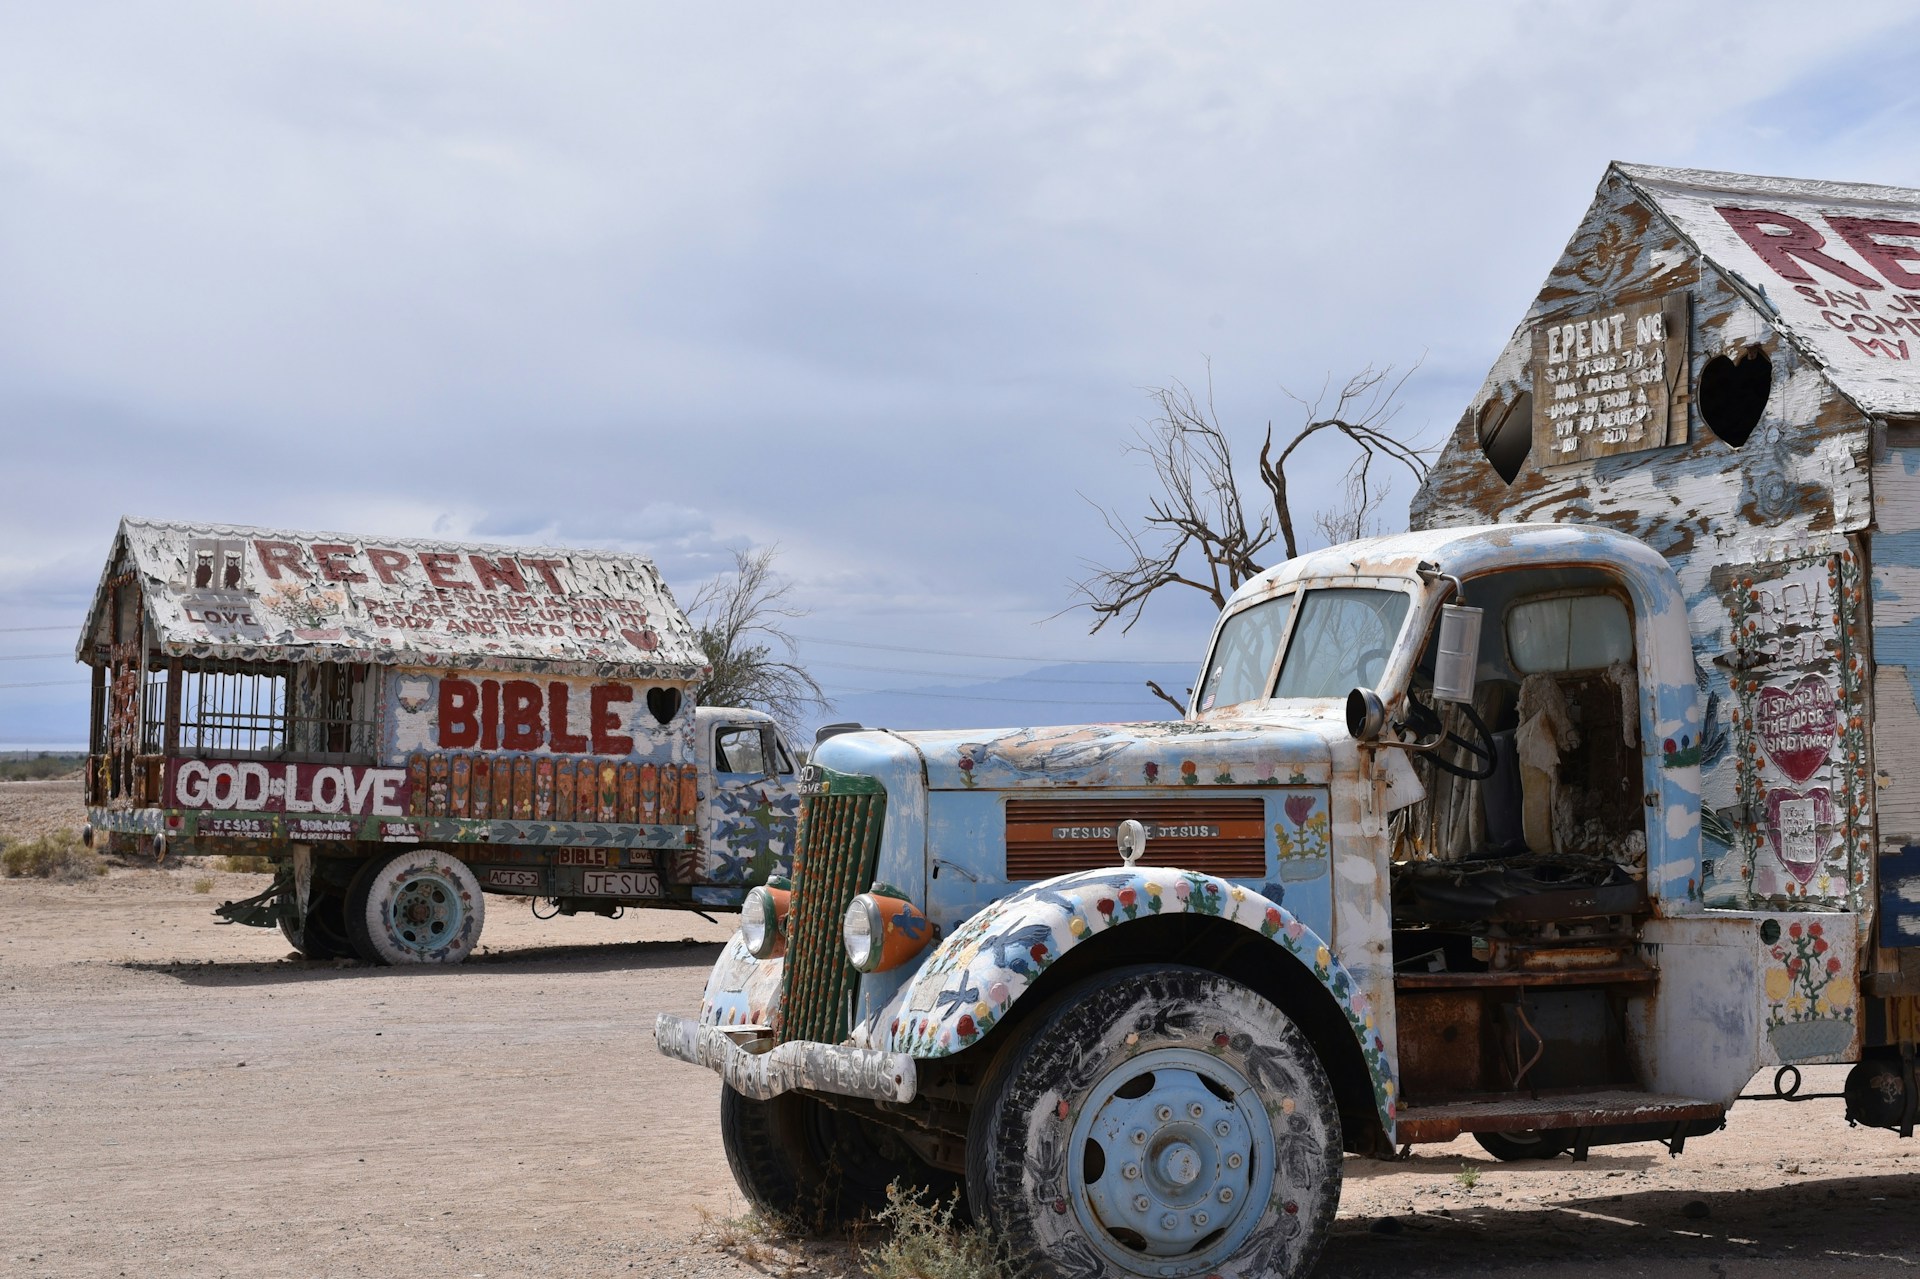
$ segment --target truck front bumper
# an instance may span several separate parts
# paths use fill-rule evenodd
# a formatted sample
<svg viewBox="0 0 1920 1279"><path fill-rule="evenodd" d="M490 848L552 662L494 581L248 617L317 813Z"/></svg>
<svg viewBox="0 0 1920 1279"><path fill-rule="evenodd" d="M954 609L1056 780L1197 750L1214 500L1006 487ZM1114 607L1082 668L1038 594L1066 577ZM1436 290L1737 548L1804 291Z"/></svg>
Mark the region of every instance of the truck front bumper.
<svg viewBox="0 0 1920 1279"><path fill-rule="evenodd" d="M725 1028L701 1025L692 1019L662 1013L655 1022L656 1047L665 1056L714 1069L736 1091L753 1100L767 1100L789 1091L802 1090L902 1103L913 1100L918 1089L915 1059L903 1054L805 1041L775 1042L769 1033L740 1041Z"/></svg>

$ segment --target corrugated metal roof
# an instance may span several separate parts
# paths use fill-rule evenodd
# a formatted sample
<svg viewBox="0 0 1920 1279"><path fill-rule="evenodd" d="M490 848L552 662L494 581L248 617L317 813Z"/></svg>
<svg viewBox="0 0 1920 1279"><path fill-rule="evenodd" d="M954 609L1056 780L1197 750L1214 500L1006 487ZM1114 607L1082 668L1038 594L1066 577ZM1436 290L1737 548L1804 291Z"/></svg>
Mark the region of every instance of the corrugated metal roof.
<svg viewBox="0 0 1920 1279"><path fill-rule="evenodd" d="M1613 166L1721 272L1771 316L1782 332L1827 373L1837 387L1869 414L1920 416L1920 189L1788 179L1621 163Z"/></svg>
<svg viewBox="0 0 1920 1279"><path fill-rule="evenodd" d="M387 538L224 525L163 523L123 518L80 642L78 657L90 660L104 623L109 580L118 571L137 575L152 632L164 654L256 661L322 661L458 667L501 667L666 680L698 680L707 664L691 628L649 558L627 553Z"/></svg>

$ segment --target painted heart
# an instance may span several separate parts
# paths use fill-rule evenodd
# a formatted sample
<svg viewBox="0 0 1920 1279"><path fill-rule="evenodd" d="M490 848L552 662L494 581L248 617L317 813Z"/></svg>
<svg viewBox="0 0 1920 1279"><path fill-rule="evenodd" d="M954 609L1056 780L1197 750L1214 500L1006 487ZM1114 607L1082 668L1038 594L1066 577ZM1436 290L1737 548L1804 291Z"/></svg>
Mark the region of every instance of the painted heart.
<svg viewBox="0 0 1920 1279"><path fill-rule="evenodd" d="M651 652L658 649L660 642L657 633L650 629L635 630L622 628L621 634L632 646L643 651Z"/></svg>
<svg viewBox="0 0 1920 1279"><path fill-rule="evenodd" d="M1834 814L1830 791L1823 787L1801 793L1783 788L1770 789L1767 796L1767 834L1774 851L1784 867L1804 886L1812 879L1832 839Z"/></svg>
<svg viewBox="0 0 1920 1279"><path fill-rule="evenodd" d="M1838 723L1833 692L1825 677L1809 673L1785 687L1766 687L1761 690L1755 717L1755 730L1770 760L1795 783L1805 783L1824 765L1838 737Z"/></svg>

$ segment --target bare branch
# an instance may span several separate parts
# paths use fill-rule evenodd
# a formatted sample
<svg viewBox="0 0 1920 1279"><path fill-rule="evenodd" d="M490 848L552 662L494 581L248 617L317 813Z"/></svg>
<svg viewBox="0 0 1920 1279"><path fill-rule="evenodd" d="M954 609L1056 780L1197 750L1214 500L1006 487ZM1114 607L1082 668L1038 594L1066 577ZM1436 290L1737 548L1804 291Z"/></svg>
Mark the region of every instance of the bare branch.
<svg viewBox="0 0 1920 1279"><path fill-rule="evenodd" d="M795 658L796 642L783 626L784 620L805 617L807 612L788 603L791 584L771 569L778 547L735 552L735 573L707 581L693 596L686 611L695 620L697 639L714 671L696 692L701 705L753 707L771 714L791 739L805 711L828 707L820 686Z"/></svg>
<svg viewBox="0 0 1920 1279"><path fill-rule="evenodd" d="M1148 679L1146 683L1147 688L1156 696L1174 708L1177 713L1184 716L1187 709L1187 702L1176 698L1167 692L1155 681Z"/></svg>
<svg viewBox="0 0 1920 1279"><path fill-rule="evenodd" d="M1426 475L1430 450L1403 439L1394 427L1403 388L1421 361L1396 376L1392 366L1363 368L1334 393L1330 377L1311 402L1287 393L1302 408L1304 421L1277 445L1270 421L1256 462L1272 508L1254 522L1244 508L1228 435L1216 416L1210 365L1203 398L1178 381L1146 391L1158 412L1126 447L1152 467L1157 490L1138 523L1090 500L1120 545L1122 555L1112 566L1086 562L1090 575L1072 584L1077 602L1093 612L1092 632L1116 620L1129 631L1153 594L1165 587L1198 590L1220 608L1241 584L1262 571L1264 552L1277 541L1288 559L1300 554L1287 466L1306 442L1323 432L1334 431L1358 452L1345 477L1343 500L1331 508L1311 511L1312 524L1331 542L1350 540L1376 530L1387 486L1372 465L1382 459L1420 479Z"/></svg>

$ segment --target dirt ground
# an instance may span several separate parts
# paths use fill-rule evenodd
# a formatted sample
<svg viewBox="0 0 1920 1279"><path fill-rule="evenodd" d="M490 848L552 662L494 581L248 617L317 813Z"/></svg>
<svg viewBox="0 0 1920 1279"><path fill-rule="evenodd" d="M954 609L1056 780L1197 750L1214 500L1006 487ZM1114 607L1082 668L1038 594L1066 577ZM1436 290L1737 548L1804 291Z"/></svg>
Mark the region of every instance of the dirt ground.
<svg viewBox="0 0 1920 1279"><path fill-rule="evenodd" d="M691 1010L731 923L666 912L542 921L511 900L490 899L483 951L459 969L411 972L294 960L277 932L213 925L209 906L258 891L265 878L179 865L123 868L79 885L0 879L0 1274L26 1276L805 1275L859 1273L849 1248L770 1245L715 1222L743 1211L717 1142L717 1077L657 1056L650 1035L655 1012ZM1341 1216L1319 1273L1331 1276L1767 1276L1920 1274L1920 1144L1845 1126L1837 1100L1742 1105L1725 1132L1691 1141L1679 1160L1650 1144L1596 1150L1587 1164L1497 1165L1465 1139L1394 1164L1350 1159ZM32 822L80 821L74 783L0 783L0 838L17 838ZM1808 1071L1808 1091L1837 1091L1843 1070Z"/></svg>

